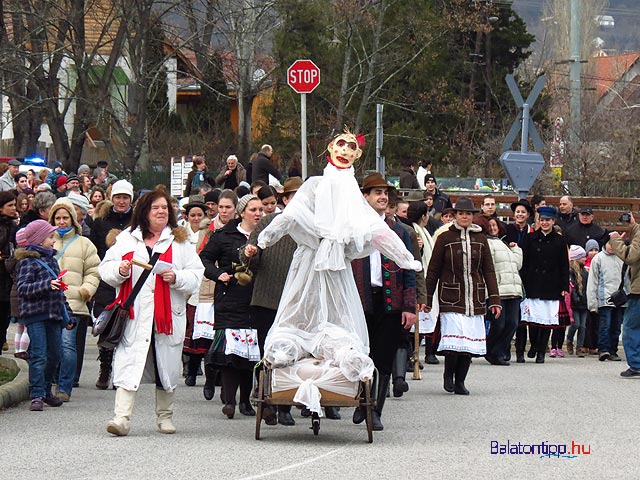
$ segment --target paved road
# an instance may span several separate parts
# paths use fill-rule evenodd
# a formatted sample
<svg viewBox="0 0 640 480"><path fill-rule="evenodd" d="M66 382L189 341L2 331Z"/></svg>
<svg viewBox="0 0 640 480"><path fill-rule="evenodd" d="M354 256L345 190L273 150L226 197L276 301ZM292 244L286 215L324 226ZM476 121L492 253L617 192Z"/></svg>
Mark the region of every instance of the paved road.
<svg viewBox="0 0 640 480"><path fill-rule="evenodd" d="M254 419L240 416L227 421L218 400L204 401L201 391L202 378L198 377L198 388L178 388L175 418L177 435L161 435L155 430L153 389L146 384L139 393L129 437L115 438L106 433L105 425L112 415L114 391L97 391L93 386L97 374L96 349L93 343L88 348L80 388L74 390L71 402L58 409L46 407L44 412L29 412L27 403L0 413L0 436L3 454L2 478L110 479L151 478L284 479L507 479L638 478L640 462L638 458L640 381L619 378L625 363L599 363L595 357L550 359L543 366L530 363L508 367L489 366L482 358L474 361L468 379L469 397L451 395L442 391L442 365L425 369L422 381L410 381L411 391L400 399L388 399L383 416L385 431L374 434L374 444L367 444L365 427L351 424L351 410L343 410L344 421L322 420L320 435L315 438L309 429L310 421L296 414L296 427L262 427L263 440L254 441ZM591 453L573 458L542 458L538 455L491 455L491 442L532 444L581 444Z"/></svg>

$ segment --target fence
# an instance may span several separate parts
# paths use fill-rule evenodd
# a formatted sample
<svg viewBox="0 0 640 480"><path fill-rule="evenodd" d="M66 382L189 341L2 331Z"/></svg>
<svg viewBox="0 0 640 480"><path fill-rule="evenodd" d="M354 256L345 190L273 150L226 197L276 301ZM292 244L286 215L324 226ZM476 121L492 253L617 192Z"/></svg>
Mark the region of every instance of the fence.
<svg viewBox="0 0 640 480"><path fill-rule="evenodd" d="M592 207L594 214L594 221L599 225L610 230L627 231L629 228L629 224L624 222L620 222L619 218L621 214L630 212L634 213L635 218L640 222L640 198L610 197L571 197L575 208L578 209L584 206ZM512 217L512 212L509 205L519 199L516 195L510 195L494 194L497 206L497 214L501 217ZM472 193L446 192L454 205L458 198L464 196L471 198L474 203L477 207L481 206L483 198L488 193L476 194ZM560 196L545 196L546 204L557 207L559 203ZM412 190L401 190L401 195L405 196Z"/></svg>

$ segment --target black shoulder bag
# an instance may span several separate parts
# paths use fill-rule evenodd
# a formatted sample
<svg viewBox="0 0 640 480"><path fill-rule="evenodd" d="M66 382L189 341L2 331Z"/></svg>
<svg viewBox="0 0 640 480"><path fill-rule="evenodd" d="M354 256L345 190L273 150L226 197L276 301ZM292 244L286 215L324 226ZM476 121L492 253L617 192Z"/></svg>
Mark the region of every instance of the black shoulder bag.
<svg viewBox="0 0 640 480"><path fill-rule="evenodd" d="M624 290L624 280L627 268L626 262L623 266L621 273L621 282L618 290L613 293L609 298L609 302L613 304L616 307L620 307L624 306L627 302L628 298L626 293Z"/></svg>
<svg viewBox="0 0 640 480"><path fill-rule="evenodd" d="M123 304L119 303L115 303L109 309L105 308L95 321L92 331L93 336L99 336L97 343L99 347L109 350L114 349L120 342L124 334L127 322L130 320L129 314L129 310L141 288L150 274L152 269L145 269L132 289L131 293ZM159 257L159 253L156 252L151 258L149 263L153 268Z"/></svg>

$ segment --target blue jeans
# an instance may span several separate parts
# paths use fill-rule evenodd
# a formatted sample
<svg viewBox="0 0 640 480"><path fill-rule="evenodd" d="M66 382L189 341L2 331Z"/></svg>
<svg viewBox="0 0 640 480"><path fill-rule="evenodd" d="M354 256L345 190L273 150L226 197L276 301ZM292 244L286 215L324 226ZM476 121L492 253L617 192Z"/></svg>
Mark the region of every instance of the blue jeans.
<svg viewBox="0 0 640 480"><path fill-rule="evenodd" d="M76 335L78 326L77 323L72 330L62 329L62 352L59 371L58 386L58 391L71 395L76 370L77 362L76 346L77 340Z"/></svg>
<svg viewBox="0 0 640 480"><path fill-rule="evenodd" d="M621 329L621 325L624 311L622 307L618 308L614 307L599 307L599 334L598 349L600 353L607 352L611 354L617 354L619 338Z"/></svg>
<svg viewBox="0 0 640 480"><path fill-rule="evenodd" d="M577 329L577 339L576 348L583 348L586 330L586 325L588 314L588 310L579 310L573 309L573 317L574 321L568 329L567 336L567 342L573 343L574 335Z"/></svg>
<svg viewBox="0 0 640 480"><path fill-rule="evenodd" d="M513 298L511 299L501 299L502 311L500 317L496 319L489 310L486 315L490 318L490 326L486 342L487 354L496 358L502 359L510 355L511 341L518 325L521 298Z"/></svg>
<svg viewBox="0 0 640 480"><path fill-rule="evenodd" d="M624 316L623 345L628 365L633 369L640 371L640 298L629 298Z"/></svg>
<svg viewBox="0 0 640 480"><path fill-rule="evenodd" d="M51 386L55 379L55 374L61 355L61 326L60 322L47 320L48 321L33 322L26 327L30 338L29 357L29 382L30 398L44 397L51 393Z"/></svg>

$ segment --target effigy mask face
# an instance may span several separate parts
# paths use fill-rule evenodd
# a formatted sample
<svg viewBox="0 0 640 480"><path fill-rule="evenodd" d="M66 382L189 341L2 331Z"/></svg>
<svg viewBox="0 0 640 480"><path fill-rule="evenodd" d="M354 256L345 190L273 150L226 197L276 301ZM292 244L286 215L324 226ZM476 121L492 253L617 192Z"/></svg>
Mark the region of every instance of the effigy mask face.
<svg viewBox="0 0 640 480"><path fill-rule="evenodd" d="M362 153L355 135L348 133L343 133L330 142L327 148L331 162L335 167L343 169L350 168L355 161L359 159Z"/></svg>

